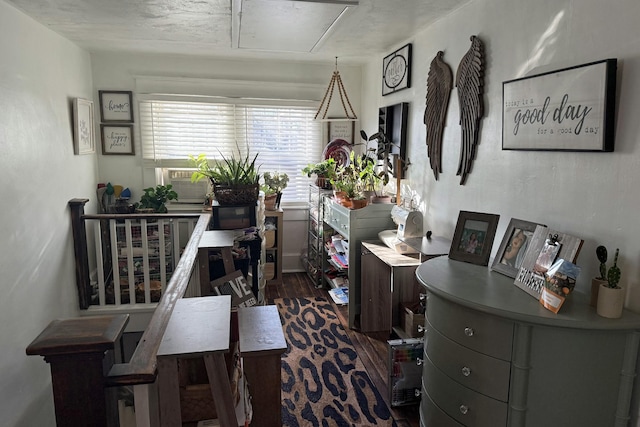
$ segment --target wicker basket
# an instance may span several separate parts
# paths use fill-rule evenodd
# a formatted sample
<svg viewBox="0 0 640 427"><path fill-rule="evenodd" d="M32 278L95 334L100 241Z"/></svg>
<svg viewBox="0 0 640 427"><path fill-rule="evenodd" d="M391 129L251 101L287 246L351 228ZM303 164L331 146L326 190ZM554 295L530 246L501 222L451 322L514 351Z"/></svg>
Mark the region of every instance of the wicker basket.
<svg viewBox="0 0 640 427"><path fill-rule="evenodd" d="M254 204L257 202L259 194L259 184L245 185L224 185L216 184L213 189L215 198L220 205L243 205Z"/></svg>

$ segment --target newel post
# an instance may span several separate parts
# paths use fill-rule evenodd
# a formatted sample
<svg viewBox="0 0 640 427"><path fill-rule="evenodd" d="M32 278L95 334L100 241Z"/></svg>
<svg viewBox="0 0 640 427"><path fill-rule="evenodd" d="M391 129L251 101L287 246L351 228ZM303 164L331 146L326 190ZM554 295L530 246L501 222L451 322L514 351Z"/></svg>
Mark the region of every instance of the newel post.
<svg viewBox="0 0 640 427"><path fill-rule="evenodd" d="M82 217L84 216L84 206L90 199L78 199L73 199L68 202L71 212L72 230L73 234L76 278L76 283L78 291L79 303L80 309L85 309L89 308L91 295L90 288L90 280L88 256L87 246L86 225Z"/></svg>

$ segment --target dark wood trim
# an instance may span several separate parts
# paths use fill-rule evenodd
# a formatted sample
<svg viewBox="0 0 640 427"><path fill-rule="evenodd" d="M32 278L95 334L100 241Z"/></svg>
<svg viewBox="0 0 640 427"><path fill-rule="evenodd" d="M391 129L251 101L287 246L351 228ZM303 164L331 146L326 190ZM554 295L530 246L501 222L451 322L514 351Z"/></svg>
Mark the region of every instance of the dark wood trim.
<svg viewBox="0 0 640 427"><path fill-rule="evenodd" d="M86 227L83 219L84 211L84 205L90 200L77 198L68 202L71 212L72 231L73 235L74 245L76 280L76 284L78 292L79 309L84 310L89 307L91 295L86 233Z"/></svg>

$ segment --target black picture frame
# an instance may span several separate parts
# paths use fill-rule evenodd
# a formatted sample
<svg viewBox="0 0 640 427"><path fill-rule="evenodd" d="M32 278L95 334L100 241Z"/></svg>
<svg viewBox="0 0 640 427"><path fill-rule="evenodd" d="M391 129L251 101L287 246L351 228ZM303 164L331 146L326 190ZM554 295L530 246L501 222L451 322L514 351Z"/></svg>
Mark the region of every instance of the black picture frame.
<svg viewBox="0 0 640 427"><path fill-rule="evenodd" d="M491 270L515 279L526 253L528 245L532 238L537 226L542 224L519 219L512 218L509 223L503 237L491 267ZM519 245L514 245L513 242L520 243Z"/></svg>
<svg viewBox="0 0 640 427"><path fill-rule="evenodd" d="M499 219L499 215L495 214L464 211L460 211L449 254L450 259L462 261L478 265L488 265L489 258L491 251Z"/></svg>
<svg viewBox="0 0 640 427"><path fill-rule="evenodd" d="M502 150L554 151L578 151L609 152L614 151L615 108L616 88L617 58L598 61L503 82Z"/></svg>
<svg viewBox="0 0 640 427"><path fill-rule="evenodd" d="M382 80L382 95L384 96L411 87L411 67L412 45L413 44L409 43L400 48L388 55L383 59Z"/></svg>
<svg viewBox="0 0 640 427"><path fill-rule="evenodd" d="M102 139L102 155L135 155L134 135L133 130L133 125L121 124L101 124L100 126Z"/></svg>
<svg viewBox="0 0 640 427"><path fill-rule="evenodd" d="M132 91L119 91L99 90L99 99L101 118L101 122L106 123L134 123L133 112Z"/></svg>

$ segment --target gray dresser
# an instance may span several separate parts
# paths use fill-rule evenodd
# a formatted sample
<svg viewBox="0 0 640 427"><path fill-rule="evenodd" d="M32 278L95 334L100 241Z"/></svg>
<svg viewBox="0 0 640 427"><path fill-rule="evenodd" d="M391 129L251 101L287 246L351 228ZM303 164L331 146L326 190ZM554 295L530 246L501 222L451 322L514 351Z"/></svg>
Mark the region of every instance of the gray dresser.
<svg viewBox="0 0 640 427"><path fill-rule="evenodd" d="M570 296L558 315L546 310L533 298L515 286L512 279L481 266L450 260L445 255L425 262L415 271L419 282L426 287L428 293L422 399L420 408L421 426L428 427L466 426L473 427L525 426L530 427L587 427L628 426L640 336L640 315L626 311L620 319L602 319L589 304L586 295L576 292Z"/></svg>

